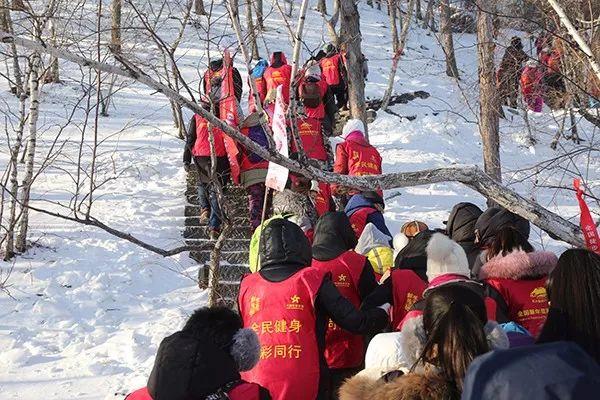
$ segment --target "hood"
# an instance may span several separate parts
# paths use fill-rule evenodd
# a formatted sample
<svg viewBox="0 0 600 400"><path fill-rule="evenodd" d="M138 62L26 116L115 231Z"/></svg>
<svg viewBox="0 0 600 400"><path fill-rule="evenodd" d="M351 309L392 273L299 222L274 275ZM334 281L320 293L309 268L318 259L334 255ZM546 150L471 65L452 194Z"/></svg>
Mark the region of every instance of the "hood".
<svg viewBox="0 0 600 400"><path fill-rule="evenodd" d="M362 194L354 194L349 200L344 210L344 211L348 217L352 216L358 210L366 207L375 209L374 202L366 197Z"/></svg>
<svg viewBox="0 0 600 400"><path fill-rule="evenodd" d="M353 377L345 382L340 388L339 397L340 400L387 400L410 399L444 400L457 398L457 395L451 386L445 380L435 373L410 373L401 376L386 383L376 379L359 375Z"/></svg>
<svg viewBox="0 0 600 400"><path fill-rule="evenodd" d="M530 225L529 221L501 207L491 207L486 210L478 219L475 225L475 231L478 238L477 242L480 246L484 247L492 241L497 233L504 227L512 227L518 231L525 239L529 239L530 229Z"/></svg>
<svg viewBox="0 0 600 400"><path fill-rule="evenodd" d="M350 134L357 134L364 138L365 127L363 121L359 119L349 119L345 124L342 129L341 137L347 140Z"/></svg>
<svg viewBox="0 0 600 400"><path fill-rule="evenodd" d="M315 227L312 251L314 259L321 261L327 261L336 258L346 251L354 249L357 244L357 240L349 219L344 212L328 212L319 218Z"/></svg>
<svg viewBox="0 0 600 400"><path fill-rule="evenodd" d="M347 142L352 142L361 146L369 146L369 145L365 138L363 133L358 131L354 131L350 133L344 138Z"/></svg>
<svg viewBox="0 0 600 400"><path fill-rule="evenodd" d="M235 362L229 353L206 340L201 340L185 332L178 332L162 340L156 356L155 363L147 384L148 390L154 400L188 400L192 398L204 398L229 382L241 379Z"/></svg>
<svg viewBox="0 0 600 400"><path fill-rule="evenodd" d="M215 59L210 61L209 66L210 70L214 72L219 71L223 66L223 59L221 58L217 59Z"/></svg>
<svg viewBox="0 0 600 400"><path fill-rule="evenodd" d="M367 223L359 239L355 249L357 253L365 255L371 250L375 248L384 247L389 247L389 242L391 238L385 234L380 231L373 223Z"/></svg>
<svg viewBox="0 0 600 400"><path fill-rule="evenodd" d="M446 234L452 239L457 242L475 242L475 224L483 212L479 207L474 204L467 202L463 202L455 205L450 214L446 223Z"/></svg>
<svg viewBox="0 0 600 400"><path fill-rule="evenodd" d="M443 275L454 274L462 275L468 277L470 274L469 264L465 252L461 246L443 234L439 233L434 233L428 243L426 248L427 258L427 275L430 282L436 278Z"/></svg>
<svg viewBox="0 0 600 400"><path fill-rule="evenodd" d="M400 232L394 236L393 241L394 255L393 253L394 260L395 260L397 256L402 249L408 245L409 241L408 237L404 234Z"/></svg>
<svg viewBox="0 0 600 400"><path fill-rule="evenodd" d="M279 218L271 221L263 230L261 234L263 235L261 247L261 273L267 271L273 270L284 267L287 268L294 267L298 270L311 264L312 257L310 244L304 233L300 227L287 219Z"/></svg>
<svg viewBox="0 0 600 400"><path fill-rule="evenodd" d="M251 72L251 76L256 79L261 78L264 74L264 73L268 66L268 62L266 60L262 59L257 62L257 63Z"/></svg>
<svg viewBox="0 0 600 400"><path fill-rule="evenodd" d="M367 349L365 357L365 368L358 375L376 380L380 378L389 372L398 370L402 370L407 373L409 369L403 366L400 356L401 352L400 332L378 333L370 342Z"/></svg>
<svg viewBox="0 0 600 400"><path fill-rule="evenodd" d="M588 399L597 398L600 390L600 366L586 353L579 347L573 343L567 342L558 342L541 345L536 345L491 352L477 358L471 363L465 378L462 400L492 399L505 400L523 400Z"/></svg>
<svg viewBox="0 0 600 400"><path fill-rule="evenodd" d="M270 59L270 63L271 67L275 68L279 68L283 65L287 65L287 61L286 57L284 53L280 51L275 51L277 52L273 52Z"/></svg>
<svg viewBox="0 0 600 400"><path fill-rule="evenodd" d="M528 253L520 250L514 251L504 256L499 255L487 261L483 266L479 274L480 279L494 278L509 279L516 280L530 278L540 278L549 275L556 265L558 261L557 257L554 253L541 251Z"/></svg>

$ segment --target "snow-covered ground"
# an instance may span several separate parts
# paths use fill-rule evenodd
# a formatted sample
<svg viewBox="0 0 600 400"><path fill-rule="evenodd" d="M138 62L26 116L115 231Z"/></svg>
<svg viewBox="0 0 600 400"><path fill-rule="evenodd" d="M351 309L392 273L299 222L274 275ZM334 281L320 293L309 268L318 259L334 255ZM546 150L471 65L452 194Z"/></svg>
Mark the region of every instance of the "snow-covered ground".
<svg viewBox="0 0 600 400"><path fill-rule="evenodd" d="M187 316L204 302L205 295L197 289L195 278L197 267L185 253L166 259L100 231L33 212L31 238L37 245L11 263L0 263L3 273L12 268L9 297L0 292L0 399L115 399L144 384L160 339L180 327ZM99 175L110 180L97 192L91 214L108 224L158 246L169 248L182 244L185 177L181 164L182 145L171 123L171 111L165 98L138 84L129 84L117 94L110 117L100 119ZM397 114L417 117L413 122L380 111L377 120L368 127L371 140L382 152L385 172L406 171L457 164L482 164L480 139L477 128L477 67L474 35L456 35L455 42L461 80L457 82L446 77L443 53L434 35L418 28L413 28L396 77L395 93L426 90L432 97L393 107ZM556 157L575 148L571 142L563 141L557 153L548 146L564 117L547 112L529 116L529 125L539 143L530 149L526 144L527 128L522 116L509 113L503 122L501 155L505 182L522 194L575 221L578 210L571 192L551 187L569 184L571 176L582 175L593 190L599 187L600 156L584 152L572 157ZM408 219L421 219L433 227L441 227L453 203L470 200L484 207L484 198L458 184L437 184L389 191L386 215L393 233ZM73 197L73 176L85 110L79 109L59 140L65 144L55 161L35 181L33 196L67 204ZM391 62L391 42L387 15L360 3L364 51L370 67L367 95L373 98L383 95ZM79 67L62 63L64 85L45 86L42 98L40 155L48 151L64 118L81 96ZM196 88L206 55L201 31L189 25L178 53L182 74ZM259 42L260 49L291 51L284 26L276 10L267 11L267 30ZM328 38L320 15L310 9L305 28L305 40L310 50L316 50ZM532 234L534 244L560 251L563 247L535 229ZM14 110L18 109L3 80L0 84L0 98ZM595 132L589 124L581 124L579 132L589 145ZM6 137L0 137L0 166L5 167L7 158ZM230 31L226 18L216 18L214 32ZM92 134L88 131L83 152L89 156ZM247 74L240 55L235 59L242 75ZM508 42L512 33L506 33L501 39ZM222 6L216 6L216 14L223 14ZM554 160L549 168L544 168L546 160ZM166 37L176 34L172 28Z"/></svg>

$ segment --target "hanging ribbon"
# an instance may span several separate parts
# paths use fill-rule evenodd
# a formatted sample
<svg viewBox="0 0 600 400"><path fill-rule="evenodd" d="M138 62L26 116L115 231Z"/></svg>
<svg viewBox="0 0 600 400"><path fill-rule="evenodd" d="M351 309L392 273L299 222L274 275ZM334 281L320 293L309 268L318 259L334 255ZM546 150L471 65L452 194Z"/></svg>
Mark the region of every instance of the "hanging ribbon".
<svg viewBox="0 0 600 400"><path fill-rule="evenodd" d="M580 224L585 240L587 248L595 253L600 254L600 238L595 224L588 207L583 197L584 193L579 179L574 179L574 187L576 191L576 195L578 200L581 213L580 218Z"/></svg>

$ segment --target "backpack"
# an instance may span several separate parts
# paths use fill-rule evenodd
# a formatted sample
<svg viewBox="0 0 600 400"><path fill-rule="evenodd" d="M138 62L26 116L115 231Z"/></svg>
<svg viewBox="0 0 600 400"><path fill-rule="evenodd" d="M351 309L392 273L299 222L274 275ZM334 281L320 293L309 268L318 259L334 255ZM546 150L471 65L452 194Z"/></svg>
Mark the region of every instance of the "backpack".
<svg viewBox="0 0 600 400"><path fill-rule="evenodd" d="M268 141L265 133L261 125L250 127L248 133L248 137L263 148L268 149ZM249 161L254 164L264 161L264 159L258 155L251 151L248 157Z"/></svg>
<svg viewBox="0 0 600 400"><path fill-rule="evenodd" d="M320 88L318 82L319 81L307 81L305 80L302 84L300 91L301 99L304 106L308 108L317 108L322 102Z"/></svg>

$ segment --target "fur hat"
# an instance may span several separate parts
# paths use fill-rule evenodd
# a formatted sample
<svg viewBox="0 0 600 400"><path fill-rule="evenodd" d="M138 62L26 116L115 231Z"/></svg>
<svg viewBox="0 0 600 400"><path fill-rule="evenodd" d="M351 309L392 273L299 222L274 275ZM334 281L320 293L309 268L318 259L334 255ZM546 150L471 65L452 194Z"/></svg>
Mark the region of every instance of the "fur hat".
<svg viewBox="0 0 600 400"><path fill-rule="evenodd" d="M346 122L346 123L343 128L341 137L345 140L348 136L350 134L357 131L364 135L365 130L364 123L359 119L351 119Z"/></svg>
<svg viewBox="0 0 600 400"><path fill-rule="evenodd" d="M437 233L431 237L426 249L427 257L427 276L430 282L437 277L446 274L456 274L468 277L470 273L468 261L465 253L461 246L443 234Z"/></svg>

